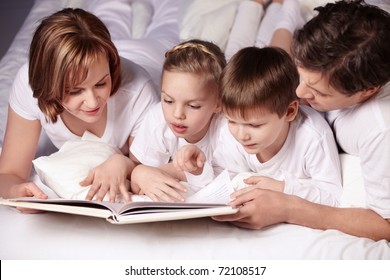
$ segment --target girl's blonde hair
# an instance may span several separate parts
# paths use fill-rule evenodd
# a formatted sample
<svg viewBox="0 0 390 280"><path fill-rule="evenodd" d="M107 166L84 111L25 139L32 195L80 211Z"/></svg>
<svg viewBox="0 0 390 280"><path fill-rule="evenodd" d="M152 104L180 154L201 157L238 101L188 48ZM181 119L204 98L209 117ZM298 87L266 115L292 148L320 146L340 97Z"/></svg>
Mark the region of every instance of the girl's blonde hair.
<svg viewBox="0 0 390 280"><path fill-rule="evenodd" d="M29 56L29 82L33 92L33 96L37 98L39 107L49 121L56 122L59 114L64 110L62 103L70 88L84 81L87 76L90 65L103 54L108 59L112 83L111 96L117 91L121 82L121 74L120 59L116 48L112 42L109 31L101 20L94 15L81 9L66 8L51 15L43 19L37 28L32 39Z"/></svg>
<svg viewBox="0 0 390 280"><path fill-rule="evenodd" d="M197 39L193 39L181 43L174 47L165 54L166 59L163 65L163 71L178 72L190 73L198 75L204 75L208 82L216 83L219 89L219 84L222 72L226 64L225 56L221 49L214 43Z"/></svg>

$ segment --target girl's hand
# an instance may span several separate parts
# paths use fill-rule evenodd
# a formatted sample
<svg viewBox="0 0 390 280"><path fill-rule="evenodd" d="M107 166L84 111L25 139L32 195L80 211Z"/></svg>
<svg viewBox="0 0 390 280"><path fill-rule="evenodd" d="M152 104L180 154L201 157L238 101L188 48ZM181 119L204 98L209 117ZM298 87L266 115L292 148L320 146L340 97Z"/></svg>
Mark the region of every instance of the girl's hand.
<svg viewBox="0 0 390 280"><path fill-rule="evenodd" d="M114 154L102 164L91 170L87 177L79 184L82 186L91 186L86 198L88 200L92 200L96 195L96 200L102 201L107 193L109 193L109 202L115 202L118 194L122 194L123 198L126 202L130 202L130 196L129 192L130 186L129 180L127 179L130 174L131 167L133 164L129 158L121 154Z"/></svg>
<svg viewBox="0 0 390 280"><path fill-rule="evenodd" d="M172 161L175 168L179 171L188 172L194 175L199 175L203 172L204 162L206 161L206 157L202 150L200 150L197 146L193 145L185 145L179 149L174 156Z"/></svg>
<svg viewBox="0 0 390 280"><path fill-rule="evenodd" d="M188 190L178 182L178 180L169 175L165 172L158 168L153 167L144 165L138 165L133 171L131 177L131 187L133 192L137 194L144 194L154 201L178 202L177 201L184 202L184 197L178 192L185 192Z"/></svg>

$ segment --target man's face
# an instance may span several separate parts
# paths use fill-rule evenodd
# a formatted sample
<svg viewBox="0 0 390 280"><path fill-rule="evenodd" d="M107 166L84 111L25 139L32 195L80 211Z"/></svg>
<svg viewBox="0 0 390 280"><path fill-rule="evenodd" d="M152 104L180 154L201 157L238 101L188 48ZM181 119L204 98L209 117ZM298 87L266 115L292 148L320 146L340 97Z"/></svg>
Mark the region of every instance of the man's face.
<svg viewBox="0 0 390 280"><path fill-rule="evenodd" d="M296 90L297 95L304 103L308 103L311 107L319 111L324 111L322 112L338 109L346 108L359 103L365 100L364 92L362 91L355 94L351 96L347 96L335 89L330 86L328 78L324 75L318 72L314 72L298 67L298 71L300 75L300 83Z"/></svg>

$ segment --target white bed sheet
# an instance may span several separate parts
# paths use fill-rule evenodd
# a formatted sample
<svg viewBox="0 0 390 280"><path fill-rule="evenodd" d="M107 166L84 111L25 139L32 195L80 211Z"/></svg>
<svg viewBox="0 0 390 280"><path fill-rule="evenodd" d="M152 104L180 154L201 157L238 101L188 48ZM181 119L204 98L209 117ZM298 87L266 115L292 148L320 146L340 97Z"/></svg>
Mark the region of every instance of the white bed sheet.
<svg viewBox="0 0 390 280"><path fill-rule="evenodd" d="M355 237L333 230L322 231L294 225L282 224L255 231L237 228L229 224L215 222L210 219L201 219L132 225L114 226L100 219L54 213L47 213L35 215L22 214L12 208L0 207L0 259L203 259L352 259L390 259L390 243L384 240L376 242L368 239ZM3 139L8 99L8 92L17 70L27 59L27 53L32 34L39 19L69 4L75 6L84 4L82 0L36 0L33 7L7 53L0 62L0 139ZM341 206L355 206L364 207L364 193L358 158L341 154L345 190ZM41 141L40 154L50 154L54 149L47 141ZM191 0L181 1L183 11L190 6ZM301 0L314 5L320 1ZM178 16L184 18L183 14Z"/></svg>
<svg viewBox="0 0 390 280"><path fill-rule="evenodd" d="M255 259L278 260L316 260L327 259L372 260L390 259L390 244L384 240L376 242L365 238L358 238L333 230L322 231L289 224L281 224L262 230L249 230L241 229L225 223L219 223L209 219L200 219L129 225L113 225L101 219L55 213L31 214L21 214L17 210L6 207L0 207L0 220L2 225L0 243L0 259L58 259L62 260L73 259L170 259L174 260L193 259L204 260L208 259L245 260Z"/></svg>

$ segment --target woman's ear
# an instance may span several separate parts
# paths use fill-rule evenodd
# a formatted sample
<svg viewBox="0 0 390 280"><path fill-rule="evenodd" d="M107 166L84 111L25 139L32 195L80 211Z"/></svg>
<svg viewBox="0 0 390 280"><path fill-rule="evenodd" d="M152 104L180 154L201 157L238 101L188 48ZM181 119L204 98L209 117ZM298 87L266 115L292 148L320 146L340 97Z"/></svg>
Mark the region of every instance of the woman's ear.
<svg viewBox="0 0 390 280"><path fill-rule="evenodd" d="M299 101L297 100L295 100L291 102L287 109L285 117L286 117L286 120L290 122L294 120L298 112L299 106Z"/></svg>

